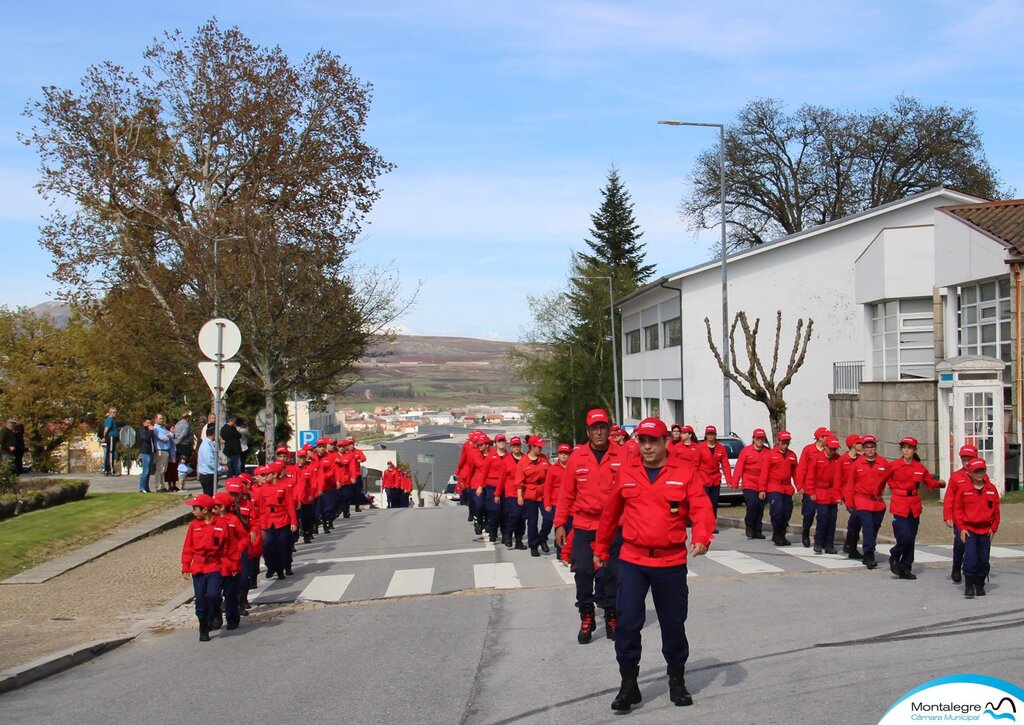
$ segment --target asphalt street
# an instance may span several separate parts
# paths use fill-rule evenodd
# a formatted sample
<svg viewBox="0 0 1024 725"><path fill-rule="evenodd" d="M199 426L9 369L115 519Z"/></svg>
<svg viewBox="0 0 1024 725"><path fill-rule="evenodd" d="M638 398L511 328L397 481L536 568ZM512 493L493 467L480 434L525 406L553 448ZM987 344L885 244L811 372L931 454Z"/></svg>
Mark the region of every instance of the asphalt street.
<svg viewBox="0 0 1024 725"><path fill-rule="evenodd" d="M691 566L688 631L691 647L687 681L696 701L692 708L675 708L669 700L657 625L650 605L641 674L644 703L627 716L614 715L608 706L619 683L613 647L600 628L592 644L576 644L577 620L568 573L551 560L475 541L461 507L436 509L362 512L299 552L293 579L261 585L257 609L269 613L244 620L242 628L201 645L186 611L179 617L185 626L148 635L84 666L0 697L4 721L22 723L160 723L241 721L249 723L472 723L631 722L778 723L874 723L902 693L929 679L955 673L987 674L1020 683L1024 657L1020 645L1024 620L1024 547L1007 547L994 562L989 596L969 602L948 578L948 550L925 546L917 582L895 580L884 566L872 572L793 547L796 555L724 528L711 550L718 557L697 559Z"/></svg>

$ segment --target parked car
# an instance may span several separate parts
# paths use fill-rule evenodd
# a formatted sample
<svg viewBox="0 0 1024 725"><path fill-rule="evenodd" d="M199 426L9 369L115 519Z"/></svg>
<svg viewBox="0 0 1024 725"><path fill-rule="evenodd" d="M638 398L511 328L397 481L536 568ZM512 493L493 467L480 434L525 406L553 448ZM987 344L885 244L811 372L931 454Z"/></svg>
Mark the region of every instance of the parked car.
<svg viewBox="0 0 1024 725"><path fill-rule="evenodd" d="M730 469L734 471L740 453L746 444L739 436L731 433L717 437L717 444L725 446L729 460ZM735 505L745 503L741 489L734 489L729 486L723 475L720 482L721 486L719 504Z"/></svg>
<svg viewBox="0 0 1024 725"><path fill-rule="evenodd" d="M456 502L460 501L460 496L455 493L456 490L457 480L453 474L449 479L444 492L448 500Z"/></svg>

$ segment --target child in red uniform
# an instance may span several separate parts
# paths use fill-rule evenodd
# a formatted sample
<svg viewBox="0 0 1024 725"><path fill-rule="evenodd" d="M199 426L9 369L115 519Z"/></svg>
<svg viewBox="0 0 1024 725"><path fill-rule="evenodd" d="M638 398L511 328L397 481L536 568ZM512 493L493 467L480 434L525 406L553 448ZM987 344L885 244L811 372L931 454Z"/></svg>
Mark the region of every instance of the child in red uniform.
<svg viewBox="0 0 1024 725"><path fill-rule="evenodd" d="M195 600L195 610L199 625L201 642L209 642L211 621L220 605L222 585L222 565L227 546L227 533L223 525L216 521L213 513L214 499L205 493L184 503L193 507L194 520L188 525L181 555L183 578L192 578Z"/></svg>
<svg viewBox="0 0 1024 725"><path fill-rule="evenodd" d="M998 491L987 477L985 460L976 457L966 465L971 482L958 490L954 504L954 521L964 544L963 577L965 581L965 597L986 596L984 585L989 572L989 556L992 539L998 529L1000 518L1000 500Z"/></svg>

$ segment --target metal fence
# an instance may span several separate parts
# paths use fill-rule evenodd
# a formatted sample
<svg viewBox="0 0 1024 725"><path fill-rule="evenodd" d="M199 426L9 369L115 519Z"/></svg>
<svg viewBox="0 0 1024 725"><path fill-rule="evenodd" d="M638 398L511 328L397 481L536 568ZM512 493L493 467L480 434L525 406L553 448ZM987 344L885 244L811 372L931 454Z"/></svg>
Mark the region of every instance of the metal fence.
<svg viewBox="0 0 1024 725"><path fill-rule="evenodd" d="M859 393L859 387L862 380L864 361L842 361L833 363L833 393L838 394L855 394Z"/></svg>

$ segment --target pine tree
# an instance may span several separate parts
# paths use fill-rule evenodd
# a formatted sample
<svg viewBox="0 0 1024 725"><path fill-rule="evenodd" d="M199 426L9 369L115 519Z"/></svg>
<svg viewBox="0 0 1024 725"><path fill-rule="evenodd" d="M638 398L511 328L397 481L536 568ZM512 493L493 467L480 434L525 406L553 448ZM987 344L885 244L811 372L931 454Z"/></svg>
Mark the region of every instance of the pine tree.
<svg viewBox="0 0 1024 725"><path fill-rule="evenodd" d="M591 216L593 227L590 231L591 238L584 240L593 254L578 253L582 266L604 267L612 270L616 279L619 273L625 273L637 287L646 283L654 272L656 266L644 264L644 245L639 241L643 235L635 219L631 197L621 181L617 168L613 165L609 172L606 185L602 191L603 199L599 210Z"/></svg>

